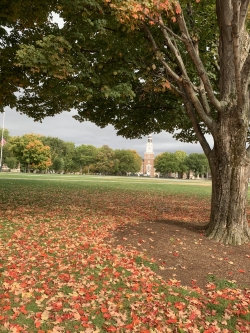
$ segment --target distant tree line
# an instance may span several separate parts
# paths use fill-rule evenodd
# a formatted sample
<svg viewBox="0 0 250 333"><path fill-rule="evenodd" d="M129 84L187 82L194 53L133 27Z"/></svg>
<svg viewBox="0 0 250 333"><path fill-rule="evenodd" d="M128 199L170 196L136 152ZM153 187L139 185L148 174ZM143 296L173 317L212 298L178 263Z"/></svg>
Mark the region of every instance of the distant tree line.
<svg viewBox="0 0 250 333"><path fill-rule="evenodd" d="M178 173L182 178L183 173L187 173L191 170L196 178L199 175L206 176L209 170L209 166L208 161L205 154L196 153L192 153L188 155L183 151L177 151L174 153L166 152L159 155L155 158L154 164L156 171L161 173L161 175L166 176L172 173Z"/></svg>
<svg viewBox="0 0 250 333"><path fill-rule="evenodd" d="M5 128L3 137L6 143L3 146L3 157L2 164L6 164L11 169L15 169L20 162L22 172L28 172L32 171L41 172L72 173L78 172L82 174L99 173L117 175L125 175L128 173L136 173L140 171L142 163L142 159L138 153L134 150L117 149L115 150L106 145L98 148L92 145L84 145L77 146L72 142L66 142L56 137L44 136L37 134L26 134L22 136L17 136L11 137L8 130ZM161 175L166 176L171 173L177 173L181 175L192 170L195 176L206 174L209 170L208 161L204 154L193 153L189 155L183 151L176 151L175 153L165 152L156 156L154 163L154 167ZM2 137L2 131L0 128L0 137Z"/></svg>
<svg viewBox="0 0 250 333"><path fill-rule="evenodd" d="M140 171L142 159L138 153L134 150L118 149L114 150L106 145L98 148L92 145L83 145L77 146L72 142L66 142L56 137L44 136L36 134L26 134L22 136L11 137L8 130L5 129L3 135L6 142L3 146L3 157L2 164L6 164L11 169L15 169L20 162L22 172L29 172L33 171L44 172L69 173L81 172L79 173L96 173L120 175L125 175L128 173L135 173ZM2 131L0 128L0 134L2 137Z"/></svg>

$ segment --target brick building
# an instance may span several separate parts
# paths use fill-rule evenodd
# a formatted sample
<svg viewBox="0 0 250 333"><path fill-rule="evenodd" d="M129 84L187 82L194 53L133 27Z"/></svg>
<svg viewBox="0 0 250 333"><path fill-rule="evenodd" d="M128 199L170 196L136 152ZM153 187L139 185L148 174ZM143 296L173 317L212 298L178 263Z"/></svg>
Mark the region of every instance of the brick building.
<svg viewBox="0 0 250 333"><path fill-rule="evenodd" d="M149 134L148 139L146 146L146 151L144 154L144 158L143 160L141 172L145 175L152 177L156 176L155 175L154 162L154 155L153 148L152 135L150 135Z"/></svg>

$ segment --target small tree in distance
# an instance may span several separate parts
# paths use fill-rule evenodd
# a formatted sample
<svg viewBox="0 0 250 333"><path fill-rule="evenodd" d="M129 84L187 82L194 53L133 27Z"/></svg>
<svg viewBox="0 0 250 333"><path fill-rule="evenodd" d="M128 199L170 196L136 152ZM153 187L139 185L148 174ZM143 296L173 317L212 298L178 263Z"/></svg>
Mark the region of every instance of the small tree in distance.
<svg viewBox="0 0 250 333"><path fill-rule="evenodd" d="M140 171L142 163L142 159L141 158L136 151L121 149L122 150L119 149L115 150L115 157L118 161L117 168L117 173L123 175L125 175L129 173L135 173Z"/></svg>
<svg viewBox="0 0 250 333"><path fill-rule="evenodd" d="M89 174L89 171L90 165L94 164L96 160L98 149L92 145L85 145L83 144L75 148L74 158L75 162L79 165L79 170L80 168L81 173L83 173L83 168L87 167Z"/></svg>
<svg viewBox="0 0 250 333"><path fill-rule="evenodd" d="M176 151L175 153L167 152L161 154L155 157L154 165L155 167L157 172L159 172L164 175L168 175L170 173L177 173L181 175L185 172L189 171L188 170L186 163L187 155L184 151Z"/></svg>
<svg viewBox="0 0 250 333"><path fill-rule="evenodd" d="M116 172L118 165L119 161L116 159L114 150L107 145L103 145L100 149L99 147L96 157L96 161L95 165L97 172L98 172L105 174L111 174L115 172Z"/></svg>
<svg viewBox="0 0 250 333"><path fill-rule="evenodd" d="M195 153L191 153L186 159L186 164L189 169L193 171L196 177L199 175L203 175L208 173L209 166L208 161L205 155L203 154Z"/></svg>
<svg viewBox="0 0 250 333"><path fill-rule="evenodd" d="M188 171L188 168L186 164L187 153L183 151L182 151L179 150L174 153L178 162L178 169L177 171L181 177L182 175Z"/></svg>
<svg viewBox="0 0 250 333"><path fill-rule="evenodd" d="M62 157L56 156L54 159L54 160L51 166L54 171L58 173L62 172L64 169L64 161Z"/></svg>
<svg viewBox="0 0 250 333"><path fill-rule="evenodd" d="M174 153L168 152L166 152L156 156L154 163L154 166L157 172L159 172L164 175L166 175L170 173L174 173L177 172L179 164Z"/></svg>
<svg viewBox="0 0 250 333"><path fill-rule="evenodd" d="M48 169L51 164L50 147L44 145L40 139L41 137L40 135L32 134L26 134L21 137L17 136L10 139L10 144L9 148L20 163L27 167L29 173L31 169L36 170L44 170Z"/></svg>

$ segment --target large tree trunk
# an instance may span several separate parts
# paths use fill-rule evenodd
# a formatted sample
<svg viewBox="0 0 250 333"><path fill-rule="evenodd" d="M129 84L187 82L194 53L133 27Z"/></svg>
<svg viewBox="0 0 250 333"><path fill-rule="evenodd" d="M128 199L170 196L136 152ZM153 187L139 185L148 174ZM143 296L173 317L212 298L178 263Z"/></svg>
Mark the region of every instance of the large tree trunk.
<svg viewBox="0 0 250 333"><path fill-rule="evenodd" d="M211 212L210 220L207 231L208 237L226 244L232 244L239 245L250 241L250 230L246 214L250 159L248 150L246 149L249 120L249 56L250 42L245 20L247 15L249 4L249 0L244 0L240 1L232 0L227 1L217 0L216 3L217 13L220 35L219 43L220 85L220 104L221 108L218 113L218 118L212 134L215 142L213 150L208 155L212 176L212 189Z"/></svg>
<svg viewBox="0 0 250 333"><path fill-rule="evenodd" d="M220 122L215 140L215 144L209 159L212 177L212 190L211 211L210 222L207 231L207 236L211 239L227 244L232 244L239 245L250 241L250 230L246 215L247 195L248 191L249 169L249 158L246 149L246 139L247 131L245 126L237 121L234 116L235 112L235 107L230 110L225 110L224 116L221 117Z"/></svg>
<svg viewBox="0 0 250 333"><path fill-rule="evenodd" d="M248 167L243 165L233 166L224 164L218 160L212 174L212 191L211 210L210 221L206 233L209 238L227 244L241 245L242 244L250 241L250 230L246 216L246 208L248 185L248 180L249 174Z"/></svg>

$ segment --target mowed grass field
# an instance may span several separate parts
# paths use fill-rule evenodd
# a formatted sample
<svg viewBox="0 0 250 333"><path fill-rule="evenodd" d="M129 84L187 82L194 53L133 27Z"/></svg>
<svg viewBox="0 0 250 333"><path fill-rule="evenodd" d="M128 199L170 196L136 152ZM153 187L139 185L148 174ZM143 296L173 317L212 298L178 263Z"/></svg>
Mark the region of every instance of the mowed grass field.
<svg viewBox="0 0 250 333"><path fill-rule="evenodd" d="M142 221L161 219L164 206L170 207L168 214L179 221L208 221L211 190L211 181L152 179L140 177L125 177L22 174L0 173L0 332L35 332L39 333L84 332L139 332L143 333L156 332L223 332L250 332L250 292L232 287L207 289L180 287L177 280L165 281L154 272L155 264L142 252L120 245L114 247L111 242L112 232L118 227L127 223L138 223ZM178 204L180 209L171 211L171 204Z"/></svg>

